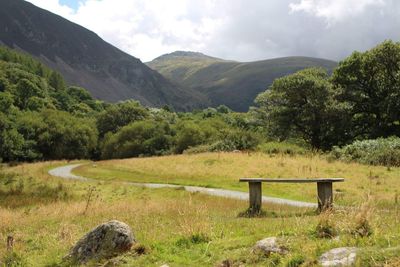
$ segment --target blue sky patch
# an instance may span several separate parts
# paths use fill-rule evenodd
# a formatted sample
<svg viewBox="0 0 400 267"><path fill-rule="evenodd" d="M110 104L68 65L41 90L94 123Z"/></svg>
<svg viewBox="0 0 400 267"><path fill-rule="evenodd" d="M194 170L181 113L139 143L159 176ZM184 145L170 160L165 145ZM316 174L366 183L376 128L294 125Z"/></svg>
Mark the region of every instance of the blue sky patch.
<svg viewBox="0 0 400 267"><path fill-rule="evenodd" d="M73 10L77 10L77 9L79 5L79 1L77 0L59 0L59 3L63 5L67 5L69 7L75 9Z"/></svg>

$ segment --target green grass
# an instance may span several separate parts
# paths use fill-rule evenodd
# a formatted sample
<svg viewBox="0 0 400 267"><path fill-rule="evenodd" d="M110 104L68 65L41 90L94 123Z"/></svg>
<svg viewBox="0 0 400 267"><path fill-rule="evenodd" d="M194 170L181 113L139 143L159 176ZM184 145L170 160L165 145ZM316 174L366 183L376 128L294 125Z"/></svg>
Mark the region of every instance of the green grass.
<svg viewBox="0 0 400 267"><path fill-rule="evenodd" d="M297 155L304 155L308 153L310 153L310 151L298 145L286 142L281 142L272 141L264 143L258 145L257 150L258 151L268 154L278 154Z"/></svg>
<svg viewBox="0 0 400 267"><path fill-rule="evenodd" d="M345 177L345 183L335 183L333 188L336 192L335 202L341 205L360 205L368 196L374 198L378 205L386 207L396 205L400 189L400 168L390 168L375 166L370 166L353 163L331 162L318 155L293 156L281 155L267 155L260 153L204 153L204 154L158 157L103 161L83 166L74 171L77 175L105 180L120 180L136 182L167 183L222 188L248 192L247 183L238 183L239 178L246 177L299 178L334 177ZM263 194L265 195L312 202L316 202L316 184L293 184L263 183Z"/></svg>
<svg viewBox="0 0 400 267"><path fill-rule="evenodd" d="M223 261L229 261L234 266L294 266L302 262L303 266L316 266L318 258L322 253L332 248L344 246L356 246L364 249L359 259L359 266L375 266L387 263L396 266L400 259L398 255L400 243L400 206L387 205L383 209L374 199L382 194L371 195L367 205L350 209L340 209L328 215L317 215L310 210L269 204L264 206L265 216L257 218L238 217L240 213L246 210L247 202L192 193L179 189L149 189L123 185L109 181L87 183L75 181L65 181L47 175L47 169L67 163L65 162L28 164L6 169L7 172L13 172L18 174L19 179L33 179L33 183L27 183L26 191L38 193L34 183L45 183L51 187L61 184L72 196L67 199L55 198L51 201L47 201L47 197L37 193L37 198L45 200L14 208L10 208L0 205L0 240L5 240L7 235L12 234L16 239L13 255L6 252L5 242L0 242L0 262L5 262L11 259L21 262L26 266L59 266L62 262L62 258L76 241L87 232L100 223L115 219L128 223L133 229L136 239L145 248L146 254L139 255L133 251L109 261L117 266L158 266L165 264L172 266L216 266ZM80 170L79 173L94 168L100 173L103 166L119 168L136 169L142 173L156 174L163 169L163 161L175 173L182 174L186 171L208 177L208 184L213 181L207 173L223 173L231 175L241 168L246 168L247 159L254 163L254 171L258 171L258 165L272 167L275 160L284 160L289 172L297 169L296 161L301 166L311 159L300 157L265 158L261 155L221 154L218 162L218 154L204 154L195 156L168 157L122 161L98 162L96 168L91 164ZM284 256L274 255L268 256L251 251L256 241L271 236L278 236L282 238L289 249L289 254ZM373 230L371 235L363 237L354 233L364 215ZM316 234L321 228L321 222L334 228L337 238L321 238ZM89 187L96 186L96 194L85 214L86 198ZM317 158L312 160L327 165L322 168L343 168L342 163L330 163ZM364 169L363 165L349 165L356 174ZM119 174L111 170L112 178L119 179ZM199 168L207 159L208 169ZM223 170L224 162L234 170ZM101 262L92 266L105 266L106 262ZM148 168L153 168L153 173L148 172ZM192 162L194 166L188 166L187 162ZM385 184L387 191L392 189ZM181 160L187 164L180 165Z"/></svg>

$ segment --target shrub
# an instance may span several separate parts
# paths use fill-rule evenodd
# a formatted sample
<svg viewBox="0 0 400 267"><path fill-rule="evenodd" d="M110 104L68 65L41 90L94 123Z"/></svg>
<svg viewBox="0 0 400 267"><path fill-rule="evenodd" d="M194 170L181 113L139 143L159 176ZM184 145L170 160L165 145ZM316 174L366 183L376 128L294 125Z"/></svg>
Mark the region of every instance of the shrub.
<svg viewBox="0 0 400 267"><path fill-rule="evenodd" d="M213 141L212 143L198 145L193 147L189 147L183 151L186 154L191 154L209 152L227 152L237 150L254 150L259 143L261 139L258 134L249 131L238 129L223 129L220 134L216 140L211 139L210 142Z"/></svg>
<svg viewBox="0 0 400 267"><path fill-rule="evenodd" d="M23 266L27 266L27 263L25 259L21 256L15 252L11 251L9 252L7 252L3 257L1 262L0 260L0 264L1 264L3 260L4 263L4 266L16 267Z"/></svg>
<svg viewBox="0 0 400 267"><path fill-rule="evenodd" d="M351 232L356 236L365 237L369 236L373 234L373 230L371 225L369 221L369 216L371 212L372 212L368 202L365 202L361 207L360 211L356 214L355 218L355 222L353 228Z"/></svg>
<svg viewBox="0 0 400 267"><path fill-rule="evenodd" d="M255 149L260 142L261 138L258 134L250 131L238 129L227 129L222 133L221 138L219 142L215 143L215 147L214 151L223 151L244 150L250 150Z"/></svg>
<svg viewBox="0 0 400 267"><path fill-rule="evenodd" d="M330 158L337 159L349 162L356 162L364 164L374 165L393 166L400 166L400 137L391 137L389 138L382 138L367 140L360 141L356 141L349 145L345 146L341 148L337 147L334 147L330 154Z"/></svg>
<svg viewBox="0 0 400 267"><path fill-rule="evenodd" d="M295 155L299 154L302 155L307 153L307 149L304 148L295 144L293 144L285 142L268 142L266 143L260 144L256 149L260 151L267 154L282 154Z"/></svg>
<svg viewBox="0 0 400 267"><path fill-rule="evenodd" d="M177 153L181 153L188 148L196 146L201 144L205 142L205 137L204 133L200 127L196 124L193 122L185 122L180 125L179 124L177 128L176 143L175 152Z"/></svg>
<svg viewBox="0 0 400 267"><path fill-rule="evenodd" d="M193 245L210 242L209 241L211 240L209 236L203 233L195 233L187 237L183 237L179 238L176 242L176 245L179 247L189 247L192 245Z"/></svg>
<svg viewBox="0 0 400 267"><path fill-rule="evenodd" d="M315 236L319 238L332 238L336 236L337 235L337 231L336 226L332 217L332 215L333 215L331 211L327 211L321 214L320 213L319 221L316 227L315 232Z"/></svg>
<svg viewBox="0 0 400 267"><path fill-rule="evenodd" d="M149 111L143 107L136 101L127 101L112 105L107 108L107 109L97 115L97 127L101 138L108 132L116 133L118 131L123 127L127 125L137 121L141 121L149 117Z"/></svg>
<svg viewBox="0 0 400 267"><path fill-rule="evenodd" d="M113 158L124 158L142 156L161 155L170 149L171 141L170 130L168 124L157 123L152 121L138 121L140 122L135 122L124 127L115 134L106 137L102 151L102 156L104 159Z"/></svg>

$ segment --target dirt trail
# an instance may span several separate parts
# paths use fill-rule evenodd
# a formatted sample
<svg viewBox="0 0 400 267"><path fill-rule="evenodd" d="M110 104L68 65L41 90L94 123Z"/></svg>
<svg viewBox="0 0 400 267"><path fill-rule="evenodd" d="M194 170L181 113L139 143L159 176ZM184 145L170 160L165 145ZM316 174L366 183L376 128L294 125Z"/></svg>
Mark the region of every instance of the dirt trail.
<svg viewBox="0 0 400 267"><path fill-rule="evenodd" d="M244 200L248 201L249 197L248 193L244 192L222 189L213 188L209 188L194 186L188 186L168 184L146 183L123 182L123 184L134 186L150 188L183 188L187 191L192 192L197 192L214 196L237 199ZM65 179L70 179L84 181L99 181L96 179L92 179L72 174L72 170L84 164L72 164L64 166L55 168L49 171L50 175L58 177ZM263 196L262 199L263 202L270 203L286 205L298 207L317 208L317 204L313 203L298 201L291 200L273 197Z"/></svg>

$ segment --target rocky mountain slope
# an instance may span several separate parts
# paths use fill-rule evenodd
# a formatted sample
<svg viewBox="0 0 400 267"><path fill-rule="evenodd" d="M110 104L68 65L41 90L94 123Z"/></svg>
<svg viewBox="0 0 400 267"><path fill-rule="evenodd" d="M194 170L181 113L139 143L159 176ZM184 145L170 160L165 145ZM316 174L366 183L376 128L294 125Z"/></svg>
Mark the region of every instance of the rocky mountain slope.
<svg viewBox="0 0 400 267"><path fill-rule="evenodd" d="M104 41L94 33L57 15L42 9L22 0L0 0L0 44L24 51L34 56L48 66L60 72L70 85L77 85L85 88L90 91L93 96L100 99L112 102L129 99L135 99L148 106L158 106L169 105L178 110L184 110L207 106L208 102L202 94L186 88L185 89L169 81L157 72L149 68L138 59L125 53Z"/></svg>

